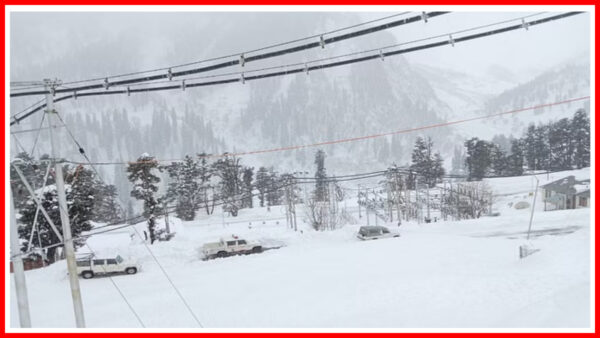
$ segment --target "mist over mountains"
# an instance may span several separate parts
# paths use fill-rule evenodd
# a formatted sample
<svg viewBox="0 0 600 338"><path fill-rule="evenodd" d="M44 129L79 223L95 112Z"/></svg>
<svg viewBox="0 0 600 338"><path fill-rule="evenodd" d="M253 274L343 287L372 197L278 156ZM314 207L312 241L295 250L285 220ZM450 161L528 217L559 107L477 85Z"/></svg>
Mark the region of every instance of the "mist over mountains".
<svg viewBox="0 0 600 338"><path fill-rule="evenodd" d="M199 153L242 152L316 143L415 128L469 116L499 112L574 96L589 95L589 59L583 56L567 64L530 75L497 64L479 76L411 61L401 55L347 66L262 80L169 92L90 98L62 102L57 105L67 124L94 161L126 161L136 159L143 151L161 159L175 159ZM127 73L235 53L362 22L359 13L217 13L197 16L174 13L146 13L133 22L125 13L109 13L112 24L107 27L105 18L88 14L53 16L59 28L61 20L71 19L76 30L57 29L49 38L39 39L35 27L11 26L20 39L11 38L11 80L32 80L57 77L65 81ZM327 167L336 174L386 168L393 163L408 164L415 136L429 135L448 163L456 145L473 136L488 137L503 133L519 134L531 122L571 114L584 103L575 103L541 112L529 112L492 121L459 125L320 147L327 153ZM371 35L276 59L248 63L243 71L301 62L393 44L399 40L388 30ZM254 166L273 166L279 171L312 170L315 147L296 150L243 157L243 163ZM59 132L60 156L80 160L77 148L65 131ZM11 114L36 101L32 99L12 99ZM42 120L39 114L13 129L37 128ZM49 152L46 133L42 133L35 153ZM33 146L35 133L18 135L27 150ZM117 180L124 168L102 168L107 177ZM48 53L40 55L33 52L43 47ZM13 142L11 154L19 150Z"/></svg>

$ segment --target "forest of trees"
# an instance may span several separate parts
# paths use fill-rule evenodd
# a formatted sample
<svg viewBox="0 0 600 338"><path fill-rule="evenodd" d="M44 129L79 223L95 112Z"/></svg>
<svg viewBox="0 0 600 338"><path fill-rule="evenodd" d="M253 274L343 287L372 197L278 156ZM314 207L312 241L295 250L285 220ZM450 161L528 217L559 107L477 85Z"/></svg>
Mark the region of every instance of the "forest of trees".
<svg viewBox="0 0 600 338"><path fill-rule="evenodd" d="M182 160L163 164L151 155L144 153L135 161L129 163L123 172L130 184L128 203L119 202L119 189L104 182L93 168L68 164L63 165L73 236L77 238L84 232L92 229L93 223L117 223L134 214L132 200L141 201L142 216L148 223L149 240L153 244L158 238L157 219L170 211L183 220L194 220L200 212L211 215L217 206L234 218L241 209L256 207L253 197L257 197L259 208L301 202L293 174L276 172L273 167L253 167L244 165L239 157L229 154L214 156L204 153L186 157ZM474 181L493 176L519 176L528 171L557 171L590 166L590 120L585 110L578 110L572 117L545 124L530 125L521 138L508 138L500 134L490 141L474 138L466 140L463 147L455 147L452 167L454 172L464 164L467 181ZM22 250L32 247L46 247L60 242L49 222L38 212L36 203L14 168L18 167L29 183L54 223L60 224L53 170L48 167L49 155L42 155L37 159L23 151L15 156L10 169L11 184L15 206L19 214L19 235L22 241ZM400 178L398 166L393 170L388 182L391 199L400 218L402 191L411 190L424 185L434 188L445 176L444 161L440 153L435 150L431 138L417 137L412 152L412 162ZM315 229L334 228L338 214L336 203L340 189L335 180L327 175L324 150L317 150L314 156L314 187L310 196L305 195L307 205L312 206L311 221ZM56 259L58 245L40 252L50 261ZM76 239L75 246L83 245L82 239Z"/></svg>
<svg viewBox="0 0 600 338"><path fill-rule="evenodd" d="M466 154L465 164L468 180L479 180L484 177L495 176L518 176L523 174L525 170L536 171L556 171L587 167L590 165L590 123L587 113L582 109L577 111L571 119L565 118L546 124L530 125L522 137L509 140L511 148L507 149L496 142L472 138L465 142Z"/></svg>

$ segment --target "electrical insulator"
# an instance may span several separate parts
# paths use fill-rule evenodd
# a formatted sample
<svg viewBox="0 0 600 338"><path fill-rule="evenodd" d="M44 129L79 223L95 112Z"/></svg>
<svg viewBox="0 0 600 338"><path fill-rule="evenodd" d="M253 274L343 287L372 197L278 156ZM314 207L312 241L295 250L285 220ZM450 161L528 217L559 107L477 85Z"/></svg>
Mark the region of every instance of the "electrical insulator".
<svg viewBox="0 0 600 338"><path fill-rule="evenodd" d="M244 67L245 63L245 59L244 54L241 54L240 56L240 60L239 62L242 67Z"/></svg>
<svg viewBox="0 0 600 338"><path fill-rule="evenodd" d="M186 87L186 85L185 80L182 80L182 84L181 85L182 91L185 91Z"/></svg>
<svg viewBox="0 0 600 338"><path fill-rule="evenodd" d="M242 84L246 84L245 83L244 73L241 73L241 80Z"/></svg>
<svg viewBox="0 0 600 338"><path fill-rule="evenodd" d="M168 75L167 73L169 81L171 81L173 76L171 68L168 69Z"/></svg>
<svg viewBox="0 0 600 338"><path fill-rule="evenodd" d="M323 50L325 47L325 42L323 37L321 34L320 39L320 45Z"/></svg>
<svg viewBox="0 0 600 338"><path fill-rule="evenodd" d="M449 41L451 44L453 48L455 44L455 41L453 37L451 36L453 35L449 35Z"/></svg>
<svg viewBox="0 0 600 338"><path fill-rule="evenodd" d="M309 74L309 68L307 64L306 63L304 69L307 75Z"/></svg>
<svg viewBox="0 0 600 338"><path fill-rule="evenodd" d="M74 100L77 100L77 92L75 91L74 90L73 95Z"/></svg>
<svg viewBox="0 0 600 338"><path fill-rule="evenodd" d="M384 55L381 49L379 52L379 55L382 61L384 61Z"/></svg>
<svg viewBox="0 0 600 338"><path fill-rule="evenodd" d="M104 86L106 90L108 90L110 85L108 79L109 78L105 78L104 82Z"/></svg>
<svg viewBox="0 0 600 338"><path fill-rule="evenodd" d="M528 30L529 26L529 23L525 22L524 18L523 20L522 18L522 27L526 29L524 30Z"/></svg>
<svg viewBox="0 0 600 338"><path fill-rule="evenodd" d="M429 22L428 21L428 17L426 13L426 12L423 11L421 16L425 23Z"/></svg>
<svg viewBox="0 0 600 338"><path fill-rule="evenodd" d="M128 96L130 96L130 88L128 85L126 89L127 95Z"/></svg>

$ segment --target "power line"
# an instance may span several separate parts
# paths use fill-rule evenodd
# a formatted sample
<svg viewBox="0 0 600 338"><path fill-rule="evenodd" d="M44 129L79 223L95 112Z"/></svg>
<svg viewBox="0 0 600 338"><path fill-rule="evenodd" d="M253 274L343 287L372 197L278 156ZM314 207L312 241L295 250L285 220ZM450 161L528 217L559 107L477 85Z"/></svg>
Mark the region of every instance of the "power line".
<svg viewBox="0 0 600 338"><path fill-rule="evenodd" d="M106 77L104 83L75 87L68 89L56 89L52 93L61 93L99 89L103 88L107 89L112 86L120 86L163 79L168 79L206 72L254 61L262 60L315 48L322 47L323 49L325 45L377 32L395 27L420 21L425 18L431 18L449 13L450 12L430 12L424 14L394 21L376 26L357 31L335 36L328 38L321 37L320 41L305 44L271 52L264 53L246 57L242 54L240 58L208 66L175 72L171 71L173 67L168 68L168 73L159 74L142 77L111 82ZM36 95L44 95L50 92L46 90L41 91L35 91L11 93L9 97L16 97Z"/></svg>
<svg viewBox="0 0 600 338"><path fill-rule="evenodd" d="M158 68L150 70L140 71L117 75L81 80L66 82L63 84L73 84L96 81L143 74L161 71L167 71L170 69L178 68L214 61L232 57L239 57L239 56L274 48L307 40L319 37L323 35L327 35L358 27L364 25L381 21L411 13L409 12L402 12L399 13L372 20L341 28L317 34L302 38L274 44L259 48L231 54L192 62L181 64L169 67ZM22 81L20 82L11 82L11 86L15 83L16 86L23 86L27 85L28 87L20 89L26 89L39 88L44 87L37 81Z"/></svg>
<svg viewBox="0 0 600 338"><path fill-rule="evenodd" d="M204 82L190 83L136 89L96 91L96 92L74 93L70 95L60 97L54 100L57 102L73 98L102 95L110 95L138 93L171 90L178 90L195 87L210 86L255 80L294 74L347 65L376 59L419 51L449 45L453 45L456 43L490 36L545 23L566 18L574 15L581 14L581 12L569 12L532 21L497 29L456 38L449 34L450 39L413 47L384 52L380 48L378 53L362 57L341 61L318 65L308 66L309 62L305 63L304 67L245 77L246 76ZM10 124L18 123L43 108L44 104L19 117L14 117Z"/></svg>
<svg viewBox="0 0 600 338"><path fill-rule="evenodd" d="M519 21L546 13L544 11L532 14L518 17L511 19L473 27L428 37L412 40L372 49L359 51L355 52L302 62L298 62L290 64L280 65L255 69L208 75L197 77L191 77L185 78L185 81L215 78L228 76L254 73L269 70L287 68L296 66L305 65L342 58L369 53L376 52L392 48L435 39L444 38L455 35L512 22ZM172 81L155 81L151 82L142 82L130 85L130 87L146 86L150 84L154 85L168 83L172 83Z"/></svg>
<svg viewBox="0 0 600 338"><path fill-rule="evenodd" d="M129 73L105 77L94 78L90 79L66 82L63 84L74 84L88 82L117 78L161 71L167 71L170 69L185 67L232 57L239 57L239 56L274 48L307 40L339 32L372 23L378 22L411 13L409 12L402 12L399 13L376 19L345 27L317 34L302 38L280 43L278 43L255 49L207 59L181 64L169 67L158 68L150 70L133 72ZM44 87L37 82L29 81L29 87L20 89L26 89L39 88Z"/></svg>

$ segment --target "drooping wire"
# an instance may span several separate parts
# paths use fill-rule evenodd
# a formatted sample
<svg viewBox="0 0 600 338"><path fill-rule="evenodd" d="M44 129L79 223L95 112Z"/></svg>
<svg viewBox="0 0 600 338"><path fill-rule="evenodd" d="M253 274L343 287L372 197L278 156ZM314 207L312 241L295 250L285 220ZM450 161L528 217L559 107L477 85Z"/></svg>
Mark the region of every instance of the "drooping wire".
<svg viewBox="0 0 600 338"><path fill-rule="evenodd" d="M315 70L319 70L373 60L380 58L404 54L434 48L465 41L487 37L523 28L523 24L517 24L512 26L506 27L453 39L441 41L409 48L385 52L382 52L371 55L353 59L307 67L307 66L294 69L252 76L244 77L242 82L294 74ZM79 94L73 94L60 97L54 100L57 102L73 98L77 96L83 97L137 93L171 90L182 89L180 84L175 85L134 89L91 92L86 92ZM234 83L242 81L241 78L234 78L204 82L187 84L184 86L188 88ZM530 26L541 24L579 14L582 12L570 12L532 21L526 24ZM45 107L44 104L19 117L15 116L10 124L12 125L19 122Z"/></svg>
<svg viewBox="0 0 600 338"><path fill-rule="evenodd" d="M423 19L422 15L412 17L403 19L357 31L325 39L320 42L315 42L262 54L251 56L244 58L244 62L248 62L267 59L319 47L324 43L329 44L357 37L406 24L417 22ZM237 65L242 62L238 59L232 60L213 65L175 72L168 72L168 74L160 74L111 82L106 77L104 83L75 87L68 89L56 89L53 93L63 93L105 88L107 91L109 87L128 85L137 83L184 76L225 68ZM16 97L46 94L49 92L45 90L43 91L35 91L11 93L9 97ZM430 12L426 14L430 18L443 15L449 12Z"/></svg>
<svg viewBox="0 0 600 338"><path fill-rule="evenodd" d="M133 72L105 77L101 77L83 80L64 82L65 85L105 80L150 73L191 66L213 61L216 61L232 57L236 57L266 50L300 42L320 37L321 36L328 35L355 28L369 24L389 19L411 13L407 11L379 18L349 26L320 33L309 36L267 46L235 53L223 56L217 57L171 66L142 71ZM19 88L23 90L26 89L40 88L44 85L33 84L29 83L29 87Z"/></svg>
<svg viewBox="0 0 600 338"><path fill-rule="evenodd" d="M338 55L302 62L274 66L254 69L216 74L194 77L185 78L185 81L215 78L228 76L253 73L270 70L278 69L282 69L333 60L343 58L385 50L410 44L452 36L485 28L522 20L544 14L546 12L540 12L528 15L478 26L451 32L403 42L372 49L364 50ZM135 87L168 83L172 83L172 81L150 81L128 85L131 87Z"/></svg>

